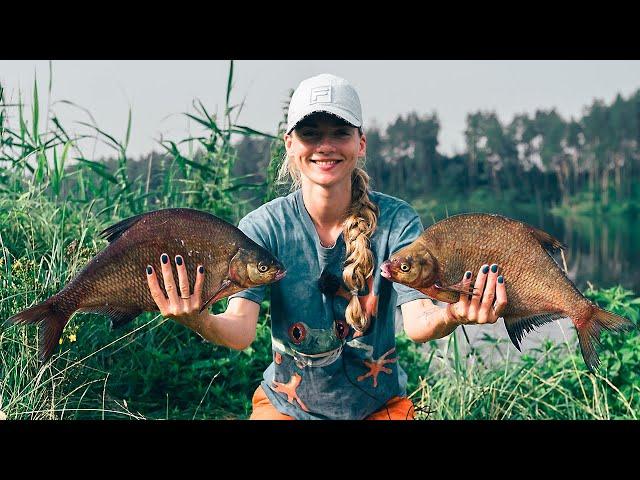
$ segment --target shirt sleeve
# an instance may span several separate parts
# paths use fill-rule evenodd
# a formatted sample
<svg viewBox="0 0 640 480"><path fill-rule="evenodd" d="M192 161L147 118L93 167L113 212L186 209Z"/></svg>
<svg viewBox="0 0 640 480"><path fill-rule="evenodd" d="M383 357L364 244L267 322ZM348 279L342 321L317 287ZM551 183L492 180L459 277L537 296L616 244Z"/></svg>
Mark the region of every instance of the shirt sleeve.
<svg viewBox="0 0 640 480"><path fill-rule="evenodd" d="M424 229L419 216L411 206L407 205L396 214L394 226L389 238L389 245L391 254L410 244L417 239ZM418 299L428 299L429 297L419 291L399 283L393 282L393 287L397 293L396 306Z"/></svg>
<svg viewBox="0 0 640 480"><path fill-rule="evenodd" d="M260 228L265 223L261 221L262 217L254 211L241 219L238 225L239 229L252 240L270 252L273 253L269 240L269 235ZM265 296L266 289L266 285L261 286L249 288L230 296L229 299L238 297L247 299L260 305Z"/></svg>

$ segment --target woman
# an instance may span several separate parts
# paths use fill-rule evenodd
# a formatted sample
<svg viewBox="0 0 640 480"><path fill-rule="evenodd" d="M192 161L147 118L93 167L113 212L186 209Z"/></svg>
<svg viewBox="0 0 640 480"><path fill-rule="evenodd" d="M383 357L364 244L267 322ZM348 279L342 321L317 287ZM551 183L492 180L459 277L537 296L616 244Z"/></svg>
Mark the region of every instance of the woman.
<svg viewBox="0 0 640 480"><path fill-rule="evenodd" d="M368 189L369 177L357 163L366 155L366 137L362 130L361 106L357 93L346 80L325 73L302 81L292 96L284 140L287 154L280 177L290 174L297 189L260 207L241 220L238 228L272 253L287 267L287 277L270 286L273 359L254 395L251 419L413 419L413 404L406 396L406 374L396 361L394 320L396 309L400 306L406 334L417 343L448 336L459 324L494 323L506 304L506 290L497 265L483 265L474 284L484 294L441 308L417 291L381 278L379 265L394 252L413 241L424 229L416 212L404 201ZM170 262L161 263L168 298L160 288L155 272L147 275L149 286L161 313L194 330L208 341L235 349L246 349L255 338L260 302L264 299L265 287L249 289L232 296L223 314L197 313L204 272L199 267L192 298L183 259L176 260L180 298L172 275ZM469 285L472 272L467 272L462 281Z"/></svg>

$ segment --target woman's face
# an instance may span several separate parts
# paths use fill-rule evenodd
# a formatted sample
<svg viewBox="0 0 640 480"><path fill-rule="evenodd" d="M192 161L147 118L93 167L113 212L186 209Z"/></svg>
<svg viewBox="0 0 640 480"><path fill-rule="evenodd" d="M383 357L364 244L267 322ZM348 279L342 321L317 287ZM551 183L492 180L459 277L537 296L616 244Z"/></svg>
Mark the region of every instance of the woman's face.
<svg viewBox="0 0 640 480"><path fill-rule="evenodd" d="M285 134L284 139L289 161L293 161L301 174L303 182L310 181L315 184L328 187L345 182L350 182L352 172L359 157L364 157L366 150L366 136L360 134L357 128L347 124L328 114L314 114L300 122L291 134Z"/></svg>

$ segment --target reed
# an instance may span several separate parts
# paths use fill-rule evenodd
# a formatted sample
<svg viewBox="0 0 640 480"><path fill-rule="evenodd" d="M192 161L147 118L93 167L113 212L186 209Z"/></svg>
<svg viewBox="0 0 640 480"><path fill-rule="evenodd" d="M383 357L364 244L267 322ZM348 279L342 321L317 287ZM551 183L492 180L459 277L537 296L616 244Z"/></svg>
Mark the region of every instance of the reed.
<svg viewBox="0 0 640 480"><path fill-rule="evenodd" d="M87 110L67 100L53 101L53 67L49 72L44 109L37 78L26 102L21 91L15 101L7 98L6 88L0 87L0 321L50 296L63 287L107 242L98 238L98 232L117 221L135 214L164 207L188 207L204 210L236 223L255 199L240 193L266 191L265 202L279 194L275 179L283 151L281 137L283 121L274 137L237 123L243 104L232 105L233 62L230 63L224 111L218 116L196 99L184 118L198 126L198 134L182 139L159 139L160 154L150 155L143 165L127 153L130 138L135 132L131 109L123 118L126 127L122 138L101 129ZM57 353L42 366L36 360L38 326L0 328L0 415L13 419L166 419L247 418L250 412L250 398L271 358L268 301L263 302L255 343L242 352L208 344L190 330L151 313L144 314L121 330L110 331L104 316L77 313L66 327ZM463 348L467 340L460 330L443 342L418 347L401 334L397 339L400 362L409 375L409 392L417 407L419 419L637 418L640 405L640 346L636 337L604 336L603 369L596 375L587 374L574 342L548 344L520 356L497 340L487 336L483 350ZM232 173L237 156L233 141L239 135L259 135L273 142L266 183L252 183L253 176L234 177ZM640 301L630 292L618 288L585 292L604 307L638 320ZM54 111L57 105L69 106L85 113L89 121L78 123L80 134L61 124ZM95 158L90 147L98 142L107 144L115 155L111 162ZM223 301L213 311L225 309Z"/></svg>

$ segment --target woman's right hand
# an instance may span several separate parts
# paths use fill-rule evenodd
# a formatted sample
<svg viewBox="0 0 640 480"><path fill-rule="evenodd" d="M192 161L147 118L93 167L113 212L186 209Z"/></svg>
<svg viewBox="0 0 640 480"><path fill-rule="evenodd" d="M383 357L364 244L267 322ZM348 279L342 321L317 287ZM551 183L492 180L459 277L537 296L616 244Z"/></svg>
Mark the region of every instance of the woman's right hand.
<svg viewBox="0 0 640 480"><path fill-rule="evenodd" d="M177 289L168 255L163 253L160 259L163 280L167 296L160 287L156 273L151 265L146 267L147 280L151 295L159 309L160 313L165 317L176 319L181 323L196 320L201 316L208 316L208 310L203 311L200 315L202 292L204 281L204 269L203 265L197 265L196 276L193 293L190 292L188 275L184 260L179 254L175 258L179 289Z"/></svg>

